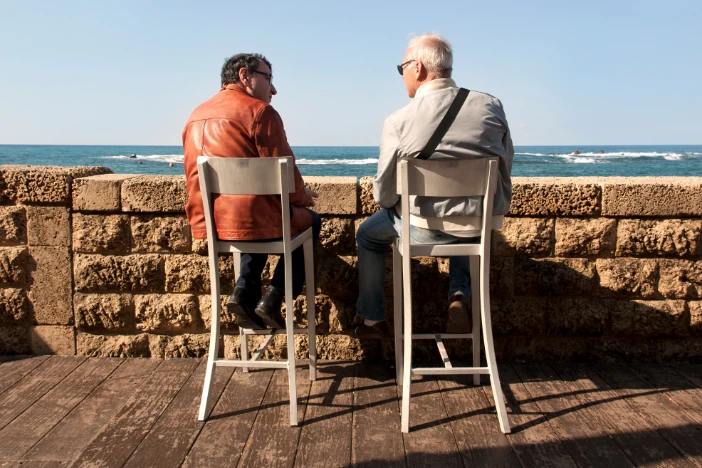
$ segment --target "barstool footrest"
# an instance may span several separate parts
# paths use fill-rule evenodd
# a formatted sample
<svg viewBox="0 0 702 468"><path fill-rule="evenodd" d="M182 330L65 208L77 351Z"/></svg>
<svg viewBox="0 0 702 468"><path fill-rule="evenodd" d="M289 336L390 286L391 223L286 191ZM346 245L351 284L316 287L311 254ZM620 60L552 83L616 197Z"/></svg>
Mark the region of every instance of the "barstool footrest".
<svg viewBox="0 0 702 468"><path fill-rule="evenodd" d="M411 368L411 375L466 375L485 374L489 374L489 369L486 367L463 367L441 368L418 368Z"/></svg>

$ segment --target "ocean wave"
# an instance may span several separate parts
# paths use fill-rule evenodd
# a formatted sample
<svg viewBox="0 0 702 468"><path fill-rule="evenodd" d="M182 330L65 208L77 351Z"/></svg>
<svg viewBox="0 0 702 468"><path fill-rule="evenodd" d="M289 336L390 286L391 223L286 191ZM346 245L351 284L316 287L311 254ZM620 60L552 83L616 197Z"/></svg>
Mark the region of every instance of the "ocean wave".
<svg viewBox="0 0 702 468"><path fill-rule="evenodd" d="M581 152L577 154L571 153L556 153L552 154L519 152L515 155L553 157L567 158L576 157L592 157L600 159L633 158L663 158L667 160L676 161L686 158L696 158L702 155L702 153L694 152L677 153L671 152L628 152L611 152L605 153L585 152Z"/></svg>
<svg viewBox="0 0 702 468"><path fill-rule="evenodd" d="M135 158L133 155L124 155L102 156L102 158L109 159L117 159L124 160L133 159L169 163L174 163L183 164L184 156L176 154L168 155L141 155L137 154Z"/></svg>
<svg viewBox="0 0 702 468"><path fill-rule="evenodd" d="M378 163L378 158L369 158L365 159L299 159L295 161L299 165L361 165L374 164Z"/></svg>

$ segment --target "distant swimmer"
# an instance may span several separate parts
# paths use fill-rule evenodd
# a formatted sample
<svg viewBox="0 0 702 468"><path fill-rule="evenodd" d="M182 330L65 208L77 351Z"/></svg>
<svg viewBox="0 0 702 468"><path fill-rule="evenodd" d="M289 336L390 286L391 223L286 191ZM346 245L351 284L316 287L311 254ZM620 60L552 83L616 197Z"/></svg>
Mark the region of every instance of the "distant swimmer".
<svg viewBox="0 0 702 468"><path fill-rule="evenodd" d="M604 154L604 150L599 150L599 154Z"/></svg>
<svg viewBox="0 0 702 468"><path fill-rule="evenodd" d="M169 167L173 167L174 165L173 161L172 163L171 161L169 164Z"/></svg>
<svg viewBox="0 0 702 468"><path fill-rule="evenodd" d="M131 159L137 158L137 156L138 155L134 154L128 157Z"/></svg>
<svg viewBox="0 0 702 468"><path fill-rule="evenodd" d="M142 160L140 160L139 159L138 164L142 164Z"/></svg>
<svg viewBox="0 0 702 468"><path fill-rule="evenodd" d="M574 155L578 155L580 154L579 150L576 149L573 153Z"/></svg>

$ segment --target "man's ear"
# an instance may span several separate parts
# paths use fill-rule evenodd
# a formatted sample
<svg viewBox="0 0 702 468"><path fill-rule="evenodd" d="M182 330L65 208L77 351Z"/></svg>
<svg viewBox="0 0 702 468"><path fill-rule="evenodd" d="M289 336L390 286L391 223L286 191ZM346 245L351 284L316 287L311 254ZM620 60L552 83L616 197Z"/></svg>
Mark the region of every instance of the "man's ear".
<svg viewBox="0 0 702 468"><path fill-rule="evenodd" d="M416 76L418 80L422 80L426 78L427 74L427 70L426 68L421 62L417 61L416 63L415 61L415 66Z"/></svg>
<svg viewBox="0 0 702 468"><path fill-rule="evenodd" d="M243 67L239 69L239 74L238 72L240 82L243 83L249 78L248 71L245 67Z"/></svg>

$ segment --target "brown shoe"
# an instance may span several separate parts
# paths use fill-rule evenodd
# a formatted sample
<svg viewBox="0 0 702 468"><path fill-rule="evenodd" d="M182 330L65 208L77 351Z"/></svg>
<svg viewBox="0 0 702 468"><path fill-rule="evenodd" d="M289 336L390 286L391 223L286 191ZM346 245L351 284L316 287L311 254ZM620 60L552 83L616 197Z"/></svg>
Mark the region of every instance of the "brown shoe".
<svg viewBox="0 0 702 468"><path fill-rule="evenodd" d="M354 335L356 338L379 339L389 336L389 332L386 321L381 321L371 326L362 323L356 326L354 330Z"/></svg>
<svg viewBox="0 0 702 468"><path fill-rule="evenodd" d="M448 312L448 318L446 326L446 333L472 333L472 322L471 309L467 298L462 294L456 292L449 301Z"/></svg>

